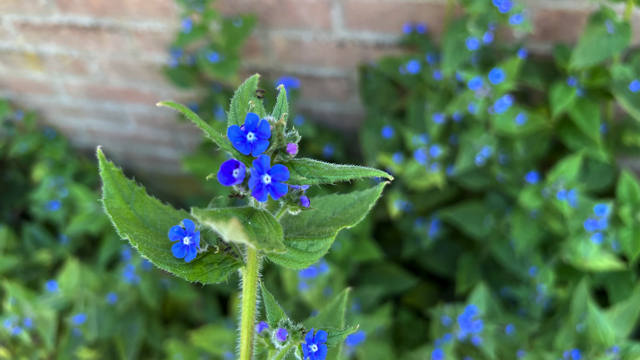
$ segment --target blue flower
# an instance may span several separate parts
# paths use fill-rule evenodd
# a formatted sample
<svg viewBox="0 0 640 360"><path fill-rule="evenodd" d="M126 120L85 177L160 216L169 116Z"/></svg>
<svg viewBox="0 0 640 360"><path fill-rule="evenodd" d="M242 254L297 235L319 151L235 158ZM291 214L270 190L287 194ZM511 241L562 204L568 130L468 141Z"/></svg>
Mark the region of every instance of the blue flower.
<svg viewBox="0 0 640 360"><path fill-rule="evenodd" d="M191 18L187 17L183 18L183 19L181 24L183 33L190 33L193 27L193 21Z"/></svg>
<svg viewBox="0 0 640 360"><path fill-rule="evenodd" d="M117 293L111 292L107 294L105 298L106 302L113 305L113 304L117 303L118 299Z"/></svg>
<svg viewBox="0 0 640 360"><path fill-rule="evenodd" d="M426 149L421 147L421 148L416 149L413 154L414 157L417 162L422 165L426 165L426 164L428 160L427 150Z"/></svg>
<svg viewBox="0 0 640 360"><path fill-rule="evenodd" d="M71 321L74 326L79 326L85 323L87 319L87 315L83 313L78 313L72 317Z"/></svg>
<svg viewBox="0 0 640 360"><path fill-rule="evenodd" d="M477 107L475 103L471 102L470 104L469 102L467 109L469 113L474 114L476 113L477 109Z"/></svg>
<svg viewBox="0 0 640 360"><path fill-rule="evenodd" d="M457 320L460 330L459 338L464 338L468 334L478 334L482 332L483 328L483 320L475 318L478 314L478 309L475 305L471 304L466 306L463 312L458 316Z"/></svg>
<svg viewBox="0 0 640 360"><path fill-rule="evenodd" d="M520 126L525 125L528 119L527 115L524 113L519 113L516 117L515 119L516 125Z"/></svg>
<svg viewBox="0 0 640 360"><path fill-rule="evenodd" d="M536 184L538 183L540 179L540 175L538 171L532 170L525 175L525 181L531 184Z"/></svg>
<svg viewBox="0 0 640 360"><path fill-rule="evenodd" d="M392 127L387 125L388 126L384 126L381 131L381 136L385 139L389 139L393 137L395 132L393 128Z"/></svg>
<svg viewBox="0 0 640 360"><path fill-rule="evenodd" d="M208 61L211 63L217 63L221 61L222 60L222 56L218 53L214 51L209 51L206 56Z"/></svg>
<svg viewBox="0 0 640 360"><path fill-rule="evenodd" d="M432 116L432 120L437 124L442 124L445 122L446 118L444 114L442 113L434 113Z"/></svg>
<svg viewBox="0 0 640 360"><path fill-rule="evenodd" d="M442 152L442 150L440 146L436 144L437 145L432 145L429 150L429 155L434 158L436 158L440 156Z"/></svg>
<svg viewBox="0 0 640 360"><path fill-rule="evenodd" d="M494 111L499 114L506 112L511 106L513 103L513 99L512 95L507 94L496 100L493 106Z"/></svg>
<svg viewBox="0 0 640 360"><path fill-rule="evenodd" d="M567 200L569 204L572 208L576 208L577 207L578 197L577 190L575 189L571 189L567 194Z"/></svg>
<svg viewBox="0 0 640 360"><path fill-rule="evenodd" d="M33 320L29 317L25 317L23 321L23 324L26 328L31 329L33 326Z"/></svg>
<svg viewBox="0 0 640 360"><path fill-rule="evenodd" d="M58 291L59 287L57 281L53 280L50 280L45 283L45 288L48 292L52 293Z"/></svg>
<svg viewBox="0 0 640 360"><path fill-rule="evenodd" d="M141 266L143 270L148 271L152 269L153 268L153 264L148 260L147 259L143 259Z"/></svg>
<svg viewBox="0 0 640 360"><path fill-rule="evenodd" d="M599 245L600 244L603 242L604 238L602 233L598 232L592 235L590 240L595 244Z"/></svg>
<svg viewBox="0 0 640 360"><path fill-rule="evenodd" d="M503 13L508 13L511 9L513 5L511 1L512 0L493 0L493 4L498 8L499 12Z"/></svg>
<svg viewBox="0 0 640 360"><path fill-rule="evenodd" d="M323 343L326 343L328 336L327 332L323 330L319 330L314 334L314 329L312 328L305 337L305 341L302 345L303 353L303 360L325 360L328 351L327 346Z"/></svg>
<svg viewBox="0 0 640 360"><path fill-rule="evenodd" d="M285 89L296 89L300 88L300 81L298 78L286 75L281 77L275 81L275 86L277 87L281 85L284 85Z"/></svg>
<svg viewBox="0 0 640 360"><path fill-rule="evenodd" d="M415 74L419 73L421 69L421 65L419 61L417 60L410 60L406 65L406 70L411 74Z"/></svg>
<svg viewBox="0 0 640 360"><path fill-rule="evenodd" d="M601 123L599 129L601 134L606 134L608 131L608 124L606 123Z"/></svg>
<svg viewBox="0 0 640 360"><path fill-rule="evenodd" d="M24 116L24 112L21 110L16 110L14 114L14 118L17 122L18 121L22 120Z"/></svg>
<svg viewBox="0 0 640 360"><path fill-rule="evenodd" d="M124 267L122 275L124 279L125 282L129 284L136 284L140 281L139 277L136 273L136 268L131 262Z"/></svg>
<svg viewBox="0 0 640 360"><path fill-rule="evenodd" d="M439 81L441 81L443 77L442 72L439 70L434 70L432 75L434 80Z"/></svg>
<svg viewBox="0 0 640 360"><path fill-rule="evenodd" d="M489 72L488 77L491 83L495 85L502 83L506 78L506 74L503 69L499 68L495 67L497 68L494 68Z"/></svg>
<svg viewBox="0 0 640 360"><path fill-rule="evenodd" d="M614 34L615 32L615 28L613 22L609 19L605 21L605 25L606 29L609 34Z"/></svg>
<svg viewBox="0 0 640 360"><path fill-rule="evenodd" d="M269 328L269 325L264 321L262 321L256 325L256 332L259 333L260 333L265 330Z"/></svg>
<svg viewBox="0 0 640 360"><path fill-rule="evenodd" d="M445 356L445 354L443 350L439 348L435 348L432 352L431 356L431 360L444 360Z"/></svg>
<svg viewBox="0 0 640 360"><path fill-rule="evenodd" d="M178 225L173 226L169 231L168 236L171 242L176 242L172 247L172 253L177 258L184 258L186 262L189 262L196 258L198 250L200 247L200 232L196 231L194 222L189 219L184 219L183 221L184 229L182 226Z"/></svg>
<svg viewBox="0 0 640 360"><path fill-rule="evenodd" d="M639 90L640 92L640 81L636 80L634 80L630 83L629 88L629 90L634 93L637 93Z"/></svg>
<svg viewBox="0 0 640 360"><path fill-rule="evenodd" d="M437 62L437 55L436 55L432 53L428 53L425 58L426 60L429 64L433 64Z"/></svg>
<svg viewBox="0 0 640 360"><path fill-rule="evenodd" d="M516 355L518 359L520 359L526 356L526 352L523 350L521 349L517 351Z"/></svg>
<svg viewBox="0 0 640 360"><path fill-rule="evenodd" d="M529 276L534 277L536 276L538 272L538 268L535 266L531 266L528 271Z"/></svg>
<svg viewBox="0 0 640 360"><path fill-rule="evenodd" d="M300 198L300 205L306 208L308 208L310 205L310 200L307 195L302 195Z"/></svg>
<svg viewBox="0 0 640 360"><path fill-rule="evenodd" d="M586 231L591 232L595 232L598 228L598 223L596 219L590 218L586 220L585 220L583 224L584 227Z"/></svg>
<svg viewBox="0 0 640 360"><path fill-rule="evenodd" d="M392 158L393 162L397 164L401 164L404 160L404 156L402 152L397 152L393 154Z"/></svg>
<svg viewBox="0 0 640 360"><path fill-rule="evenodd" d="M482 77L478 76L477 76L469 80L468 84L467 84L469 89L473 91L477 91L481 89L483 85L483 82Z"/></svg>
<svg viewBox="0 0 640 360"><path fill-rule="evenodd" d="M512 15L509 19L509 24L515 26L521 25L523 24L525 20L524 16L520 13L519 13Z"/></svg>
<svg viewBox="0 0 640 360"><path fill-rule="evenodd" d="M226 118L226 113L221 105L216 105L213 109L213 113L216 118L216 120L220 121L224 121Z"/></svg>
<svg viewBox="0 0 640 360"><path fill-rule="evenodd" d="M604 231L605 230L608 228L608 221L606 218L602 218L597 220L597 224L598 230Z"/></svg>
<svg viewBox="0 0 640 360"><path fill-rule="evenodd" d="M576 87L578 85L578 81L576 77L571 76L567 78L566 83L571 87Z"/></svg>
<svg viewBox="0 0 640 360"><path fill-rule="evenodd" d="M270 165L270 157L263 154L253 161L253 168L251 168L251 177L249 181L249 187L252 191L252 195L258 202L267 202L269 193L274 200L276 200L288 193L288 186L281 182L289 180L290 173L286 166L281 164L277 164L272 167Z"/></svg>
<svg viewBox="0 0 640 360"><path fill-rule="evenodd" d="M462 115L459 111L455 111L452 116L453 121L456 122L460 122L462 119Z"/></svg>
<svg viewBox="0 0 640 360"><path fill-rule="evenodd" d="M298 126L302 126L304 124L305 120L305 118L304 117L300 115L296 115L294 118L293 123L294 121L294 125Z"/></svg>
<svg viewBox="0 0 640 360"><path fill-rule="evenodd" d="M492 43L494 39L494 35L491 31L487 31L483 36L482 40L484 44L488 44Z"/></svg>
<svg viewBox="0 0 640 360"><path fill-rule="evenodd" d="M366 340L366 332L362 330L358 331L358 332L348 335L345 340L345 343L347 346L354 347L362 343Z"/></svg>
<svg viewBox="0 0 640 360"><path fill-rule="evenodd" d="M468 37L465 42L468 49L468 50L473 51L477 51L480 46L480 42L477 38L473 37Z"/></svg>
<svg viewBox="0 0 640 360"><path fill-rule="evenodd" d="M404 24L402 28L404 34L410 34L413 30L413 24L409 22L408 22Z"/></svg>
<svg viewBox="0 0 640 360"><path fill-rule="evenodd" d="M287 330L283 328L279 328L276 332L275 335L277 340L281 342L285 342L287 340L288 336L288 332Z"/></svg>
<svg viewBox="0 0 640 360"><path fill-rule="evenodd" d="M322 153L325 158L330 158L334 155L335 151L335 148L333 144L329 143L323 147Z"/></svg>
<svg viewBox="0 0 640 360"><path fill-rule="evenodd" d="M251 154L256 157L266 150L270 144L268 140L271 136L271 131L269 122L266 120L261 120L257 114L253 113L247 113L244 125L242 128L237 125L230 126L227 131L227 136L237 150L245 155Z"/></svg>
<svg viewBox="0 0 640 360"><path fill-rule="evenodd" d="M517 53L517 56L521 59L526 59L528 56L528 50L525 48L520 48Z"/></svg>
<svg viewBox="0 0 640 360"><path fill-rule="evenodd" d="M415 27L416 32L420 34L425 34L427 31L427 25L423 23L417 23Z"/></svg>
<svg viewBox="0 0 640 360"><path fill-rule="evenodd" d="M226 161L221 165L220 169L217 174L218 181L225 186L232 186L241 184L244 181L246 173L246 169L245 165L241 162L235 159L231 159Z"/></svg>
<svg viewBox="0 0 640 360"><path fill-rule="evenodd" d="M609 212L609 208L608 205L600 203L594 206L594 212L596 216L601 217L607 216Z"/></svg>
<svg viewBox="0 0 640 360"><path fill-rule="evenodd" d="M509 324L505 327L505 331L506 335L510 336L511 335L515 332L515 326L513 324Z"/></svg>
<svg viewBox="0 0 640 360"><path fill-rule="evenodd" d="M61 201L59 200L52 200L48 202L47 202L45 207L47 211L54 212L60 209L61 207Z"/></svg>
<svg viewBox="0 0 640 360"><path fill-rule="evenodd" d="M122 261L125 262L130 261L132 256L131 249L128 245L123 245L122 248L120 255Z"/></svg>

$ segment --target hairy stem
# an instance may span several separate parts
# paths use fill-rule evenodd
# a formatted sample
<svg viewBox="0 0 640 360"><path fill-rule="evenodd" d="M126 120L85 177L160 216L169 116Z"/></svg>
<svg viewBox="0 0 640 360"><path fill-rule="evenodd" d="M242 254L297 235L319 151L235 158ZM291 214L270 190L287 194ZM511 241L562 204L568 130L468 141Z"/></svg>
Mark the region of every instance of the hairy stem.
<svg viewBox="0 0 640 360"><path fill-rule="evenodd" d="M275 214L275 218L279 220L286 211L287 209L287 205L283 205L276 215Z"/></svg>
<svg viewBox="0 0 640 360"><path fill-rule="evenodd" d="M280 350L275 356L272 360L280 360L284 359L294 345L296 345L292 340L291 342L281 349Z"/></svg>
<svg viewBox="0 0 640 360"><path fill-rule="evenodd" d="M246 248L246 264L242 273L243 277L242 282L242 293L240 343L240 360L252 360L254 354L255 332L255 322L257 311L260 258L256 249L248 245Z"/></svg>

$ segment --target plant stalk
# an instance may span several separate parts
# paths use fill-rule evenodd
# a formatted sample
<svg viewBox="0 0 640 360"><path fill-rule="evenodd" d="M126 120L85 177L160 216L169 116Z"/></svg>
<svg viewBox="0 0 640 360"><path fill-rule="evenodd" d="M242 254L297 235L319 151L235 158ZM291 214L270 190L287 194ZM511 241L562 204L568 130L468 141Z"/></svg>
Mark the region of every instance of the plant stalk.
<svg viewBox="0 0 640 360"><path fill-rule="evenodd" d="M634 0L627 0L625 9L624 14L624 20L628 22L632 21L631 20L634 4Z"/></svg>
<svg viewBox="0 0 640 360"><path fill-rule="evenodd" d="M250 246L246 246L246 264L243 270L242 289L241 321L240 338L240 360L252 360L254 355L255 335L255 321L257 313L259 272L260 266L260 257L256 249Z"/></svg>
<svg viewBox="0 0 640 360"><path fill-rule="evenodd" d="M280 360L284 359L291 349L295 344L292 340L291 342L281 349L275 356L272 360Z"/></svg>
<svg viewBox="0 0 640 360"><path fill-rule="evenodd" d="M279 220L284 214L285 213L287 209L287 205L283 205L276 215L275 214L275 218Z"/></svg>

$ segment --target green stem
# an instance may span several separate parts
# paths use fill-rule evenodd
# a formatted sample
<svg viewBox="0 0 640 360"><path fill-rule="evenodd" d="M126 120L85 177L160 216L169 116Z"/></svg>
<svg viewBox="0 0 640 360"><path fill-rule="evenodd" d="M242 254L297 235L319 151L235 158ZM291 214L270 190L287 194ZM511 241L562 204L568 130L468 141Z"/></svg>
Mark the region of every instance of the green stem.
<svg viewBox="0 0 640 360"><path fill-rule="evenodd" d="M628 22L630 22L632 15L634 3L634 0L627 0L626 7L624 13L624 20Z"/></svg>
<svg viewBox="0 0 640 360"><path fill-rule="evenodd" d="M279 351L276 355L272 360L280 360L284 359L291 349L291 348L296 344L292 341Z"/></svg>
<svg viewBox="0 0 640 360"><path fill-rule="evenodd" d="M276 215L275 217L279 220L285 212L287 209L287 205L283 205Z"/></svg>
<svg viewBox="0 0 640 360"><path fill-rule="evenodd" d="M254 354L255 332L255 322L257 310L260 260L257 249L247 246L246 249L246 264L243 270L242 289L242 297L240 341L240 360L252 360Z"/></svg>

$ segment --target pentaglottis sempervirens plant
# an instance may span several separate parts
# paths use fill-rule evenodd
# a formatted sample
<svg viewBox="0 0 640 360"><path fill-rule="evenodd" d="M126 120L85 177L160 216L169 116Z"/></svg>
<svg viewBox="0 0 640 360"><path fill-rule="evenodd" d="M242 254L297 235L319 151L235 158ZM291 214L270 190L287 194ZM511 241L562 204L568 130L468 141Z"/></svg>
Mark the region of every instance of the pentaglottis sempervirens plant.
<svg viewBox="0 0 640 360"><path fill-rule="evenodd" d="M638 154L640 74L638 53L628 50L631 39L630 17L634 2L628 1L624 17L604 6L593 14L575 48L555 45L552 60L531 58L524 44L499 42L502 31L512 31L524 35L530 28L525 9L508 0L459 1L466 14L446 22L441 49L429 40L425 25L407 24L403 41L411 50L410 54L384 58L372 66L362 67L361 93L367 110L367 124L361 132L363 153L370 165L383 166L398 178L385 197L387 214L396 226L384 229L386 238L405 238L400 251L396 243L385 245L411 270L420 274L426 284L412 295L432 300L433 306L412 305L414 312L428 313L424 320L431 332L414 341L414 358L449 359L639 359L638 326L640 295L638 284L640 248L637 220L638 179L618 165L617 158Z"/></svg>
<svg viewBox="0 0 640 360"><path fill-rule="evenodd" d="M346 194L335 194L308 199L304 193L307 187L365 178L393 178L385 172L376 169L347 165L337 165L315 160L295 157L300 136L294 128L288 125L288 104L285 86L281 86L272 112L267 114L258 93L258 75L254 75L241 85L233 97L227 117L228 121L227 137L214 130L187 107L171 102L162 102L157 105L173 108L184 114L230 157L216 173L220 183L230 188L230 195L214 198L207 208L192 208L190 213L175 209L146 194L145 189L129 179L98 149L101 176L103 180L103 205L119 234L153 264L188 281L210 284L224 281L231 273L240 270L242 274L242 296L239 349L239 359L284 359L292 350L300 358L320 360L337 358L341 343L357 328L344 325L344 316L349 292L345 290L316 315L300 324L291 320L260 281L261 262L267 259L279 265L294 269L305 269L316 263L328 250L340 229L353 226L362 220L380 196L387 182L382 182L371 188ZM256 325L258 300L261 292L265 306L267 327ZM228 207L230 197L243 202L243 206ZM256 339L257 328L262 330Z"/></svg>

